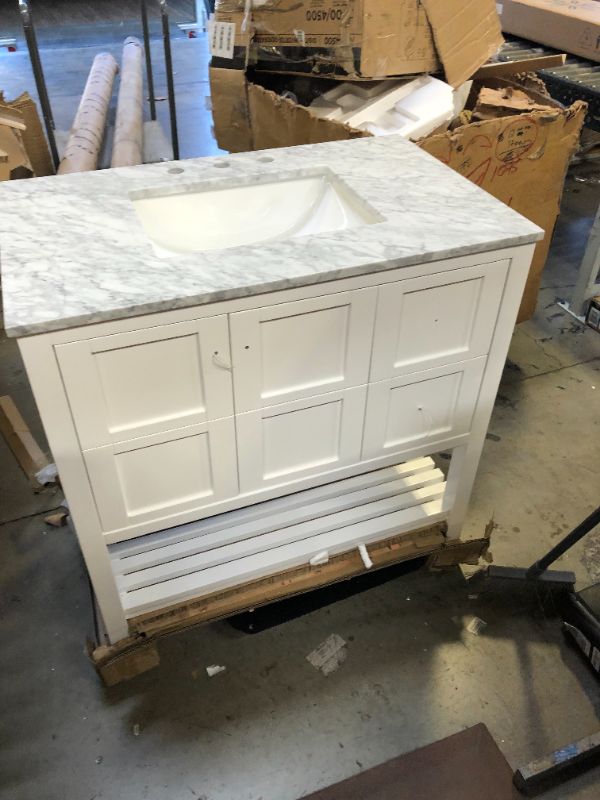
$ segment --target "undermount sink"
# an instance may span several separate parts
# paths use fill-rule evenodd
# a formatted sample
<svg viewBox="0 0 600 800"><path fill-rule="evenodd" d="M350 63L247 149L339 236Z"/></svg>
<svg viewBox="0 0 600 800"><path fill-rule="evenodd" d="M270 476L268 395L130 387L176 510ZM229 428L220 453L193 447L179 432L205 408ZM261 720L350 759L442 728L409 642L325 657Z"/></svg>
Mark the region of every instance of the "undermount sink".
<svg viewBox="0 0 600 800"><path fill-rule="evenodd" d="M207 251L346 229L381 222L383 218L333 174L324 171L319 173L248 185L204 188L200 185L185 192L133 199L133 205L143 228L151 242L156 255L163 258L190 252Z"/></svg>

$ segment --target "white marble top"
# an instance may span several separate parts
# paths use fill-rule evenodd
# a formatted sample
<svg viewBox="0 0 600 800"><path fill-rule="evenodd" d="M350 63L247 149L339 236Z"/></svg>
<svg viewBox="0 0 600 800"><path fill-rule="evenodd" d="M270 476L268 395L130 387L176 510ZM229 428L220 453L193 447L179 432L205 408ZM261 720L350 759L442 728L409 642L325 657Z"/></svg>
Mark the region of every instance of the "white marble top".
<svg viewBox="0 0 600 800"><path fill-rule="evenodd" d="M542 238L542 230L405 139L393 135L233 155L0 183L0 250L5 326L8 336L24 336L98 322L224 300L532 242ZM383 222L339 231L220 250L158 258L142 228L130 198L132 192L151 195L196 191L202 185L236 185L276 179L287 173L309 174L321 166L332 171L384 218Z"/></svg>

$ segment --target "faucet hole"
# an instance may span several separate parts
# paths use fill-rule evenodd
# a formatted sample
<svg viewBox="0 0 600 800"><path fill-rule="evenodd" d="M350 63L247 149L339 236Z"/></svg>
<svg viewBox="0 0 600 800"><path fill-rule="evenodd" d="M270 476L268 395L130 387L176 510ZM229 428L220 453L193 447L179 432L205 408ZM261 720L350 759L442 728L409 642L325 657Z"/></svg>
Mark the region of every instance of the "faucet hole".
<svg viewBox="0 0 600 800"><path fill-rule="evenodd" d="M228 162L222 161L218 161L213 164L217 168L227 168L230 166Z"/></svg>
<svg viewBox="0 0 600 800"><path fill-rule="evenodd" d="M274 162L274 158L270 156L260 156L258 159L259 162L264 163L269 163Z"/></svg>
<svg viewBox="0 0 600 800"><path fill-rule="evenodd" d="M180 174L184 172L184 169L180 167L173 167L168 169L168 173L171 174Z"/></svg>

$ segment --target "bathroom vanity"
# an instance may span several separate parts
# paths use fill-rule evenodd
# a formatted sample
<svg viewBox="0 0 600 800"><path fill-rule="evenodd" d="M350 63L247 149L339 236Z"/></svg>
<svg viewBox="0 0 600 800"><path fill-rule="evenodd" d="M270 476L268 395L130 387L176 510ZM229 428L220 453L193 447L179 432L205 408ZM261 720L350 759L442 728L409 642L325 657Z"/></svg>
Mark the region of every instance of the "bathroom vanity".
<svg viewBox="0 0 600 800"><path fill-rule="evenodd" d="M331 556L359 547L368 566L368 545L445 520L448 538L459 536L533 250L543 231L406 140L391 136L0 184L1 257L6 333L17 337L110 642L127 637L129 619L295 567L325 563ZM447 476L434 466L432 454L451 453Z"/></svg>

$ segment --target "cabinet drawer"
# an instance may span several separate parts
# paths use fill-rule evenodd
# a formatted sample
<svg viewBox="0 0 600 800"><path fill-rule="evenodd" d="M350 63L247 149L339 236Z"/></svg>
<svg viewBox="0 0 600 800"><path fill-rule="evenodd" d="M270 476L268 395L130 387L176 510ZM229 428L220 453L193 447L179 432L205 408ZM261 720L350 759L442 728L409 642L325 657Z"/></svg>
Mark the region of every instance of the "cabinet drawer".
<svg viewBox="0 0 600 800"><path fill-rule="evenodd" d="M96 503L104 532L114 531L131 525L173 517L179 513L196 509L238 494L234 421L232 417L189 427L165 434L156 434L138 439L134 442L114 444L86 451L83 454Z"/></svg>
<svg viewBox="0 0 600 800"><path fill-rule="evenodd" d="M362 455L363 459L373 458L409 449L424 444L468 433L476 403L486 358L482 357L473 360L408 376L403 376L369 385Z"/></svg>
<svg viewBox="0 0 600 800"><path fill-rule="evenodd" d="M82 449L88 449L233 415L233 403L227 317L222 315L195 321L178 323L55 346L55 350Z"/></svg>
<svg viewBox="0 0 600 800"><path fill-rule="evenodd" d="M388 284L379 288L370 380L377 381L465 360L487 354L494 329L509 265L508 259L496 262Z"/></svg>
<svg viewBox="0 0 600 800"><path fill-rule="evenodd" d="M366 385L313 398L296 401L242 414L236 417L239 474L241 493L248 492L275 485L284 485L314 474L325 473L344 465L359 462L366 395Z"/></svg>
<svg viewBox="0 0 600 800"><path fill-rule="evenodd" d="M248 411L366 383L368 376L376 296L376 288L366 288L236 313L230 317L236 412Z"/></svg>

